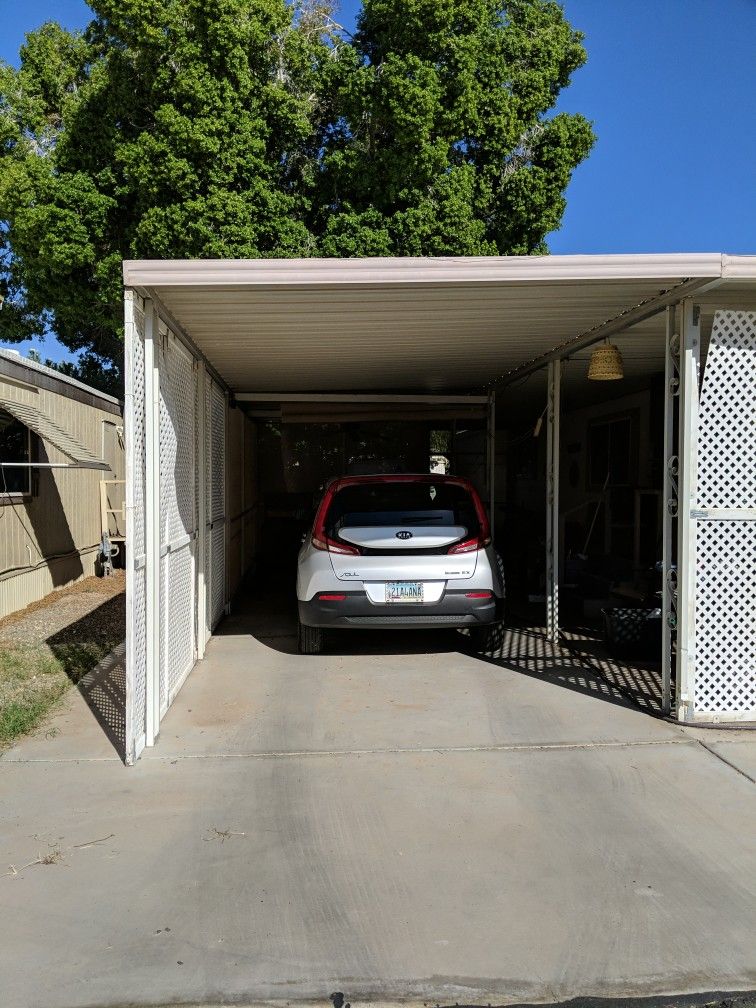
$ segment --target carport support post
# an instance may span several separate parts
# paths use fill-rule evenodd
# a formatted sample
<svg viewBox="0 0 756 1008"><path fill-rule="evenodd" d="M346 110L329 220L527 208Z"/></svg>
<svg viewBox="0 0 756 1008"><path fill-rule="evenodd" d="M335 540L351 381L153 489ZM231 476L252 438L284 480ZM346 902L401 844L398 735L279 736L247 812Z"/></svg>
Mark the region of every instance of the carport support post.
<svg viewBox="0 0 756 1008"><path fill-rule="evenodd" d="M160 479L159 424L160 389L158 356L156 348L157 326L152 299L145 299L144 307L145 327L144 354L145 384L145 603L146 649L145 745L153 746L158 733L160 721L160 699L159 680L160 658Z"/></svg>
<svg viewBox="0 0 756 1008"><path fill-rule="evenodd" d="M228 390L224 389L224 434L223 441L225 458L224 463L224 482L223 486L224 496L224 549L225 553L224 574L224 604L223 611L227 616L231 610L230 587L230 550L231 518L229 511L230 489L229 491L230 469L228 462L229 438L230 425L229 418L230 401Z"/></svg>
<svg viewBox="0 0 756 1008"><path fill-rule="evenodd" d="M678 446L680 476L678 501L677 584L677 622L676 691L677 718L681 721L692 720L694 709L695 653L696 536L698 427L700 336L700 308L687 298L680 306L680 400Z"/></svg>
<svg viewBox="0 0 756 1008"><path fill-rule="evenodd" d="M669 715L671 711L671 672L673 657L673 642L676 638L677 618L677 593L676 572L673 567L675 522L678 514L678 478L679 466L675 442L675 429L678 412L680 383L679 370L679 337L676 332L676 306L669 306L666 311L664 428L663 454L664 462L662 499L663 503L662 596L662 714Z"/></svg>
<svg viewBox="0 0 756 1008"><path fill-rule="evenodd" d="M208 572L206 566L208 552L207 547L207 478L206 437L206 370L204 362L199 360L195 371L198 387L197 391L198 407L197 413L198 435L197 441L198 455L196 462L199 471L198 496L197 599L196 627L197 641L197 659L203 659L207 642L207 604Z"/></svg>
<svg viewBox="0 0 756 1008"><path fill-rule="evenodd" d="M558 641L559 629L558 590L559 570L559 480L561 360L557 359L548 363L547 380L547 450L546 473L546 627L548 639L553 642Z"/></svg>

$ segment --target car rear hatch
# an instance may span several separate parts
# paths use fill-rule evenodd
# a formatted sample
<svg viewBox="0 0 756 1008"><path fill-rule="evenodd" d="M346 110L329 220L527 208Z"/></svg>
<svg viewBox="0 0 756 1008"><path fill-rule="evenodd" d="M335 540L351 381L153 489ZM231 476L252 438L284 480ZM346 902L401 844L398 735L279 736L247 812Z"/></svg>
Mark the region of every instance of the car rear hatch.
<svg viewBox="0 0 756 1008"><path fill-rule="evenodd" d="M475 572L478 551L488 533L487 521L478 496L465 480L438 479L428 476L346 478L335 484L322 516L321 534L328 550L334 572L340 580L364 582L370 598L377 602L385 598L385 583L407 581L424 583L424 601L435 601L442 596L446 580L471 578Z"/></svg>

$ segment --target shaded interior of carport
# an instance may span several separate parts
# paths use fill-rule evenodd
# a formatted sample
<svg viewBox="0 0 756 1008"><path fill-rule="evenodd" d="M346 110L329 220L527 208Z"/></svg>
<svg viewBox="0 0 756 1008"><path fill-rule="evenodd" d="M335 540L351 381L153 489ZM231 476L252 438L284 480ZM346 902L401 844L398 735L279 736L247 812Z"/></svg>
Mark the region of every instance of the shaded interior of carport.
<svg viewBox="0 0 756 1008"><path fill-rule="evenodd" d="M753 377L756 263L753 259L706 255L459 259L126 262L127 591L126 755L129 762L158 737L160 720L230 606L268 606L294 578L293 558L317 488L330 476L382 466L414 470L437 465L471 477L486 496L508 575L512 628L502 635L496 656L532 674L556 674L569 686L623 691L652 712L693 720L744 720L753 716L755 686L746 683L756 650L755 624L742 644L735 689L716 683L717 703L695 686L696 666L689 644L697 628L688 603L696 594L691 539L701 518L695 493L699 402L712 332L722 331L724 368L735 353L745 379L726 414L737 429L747 488L716 521L735 522L753 567L755 435L742 418L756 411L756 381ZM610 657L598 639L601 608L640 609L657 608L655 646L639 659ZM625 376L617 382L591 382L586 377L592 351L606 339L620 349ZM734 573L733 592L748 585L748 571ZM722 388L711 390L721 414Z"/></svg>

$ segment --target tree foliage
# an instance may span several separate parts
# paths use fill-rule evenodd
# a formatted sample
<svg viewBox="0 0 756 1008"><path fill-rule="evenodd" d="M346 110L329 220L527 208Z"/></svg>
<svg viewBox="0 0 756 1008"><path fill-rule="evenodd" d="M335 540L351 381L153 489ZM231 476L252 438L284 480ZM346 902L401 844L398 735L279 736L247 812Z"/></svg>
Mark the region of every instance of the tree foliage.
<svg viewBox="0 0 756 1008"><path fill-rule="evenodd" d="M314 219L321 249L328 255L485 255L545 252L544 236L559 226L565 205L563 193L575 166L587 155L593 142L590 127L581 116L560 115L546 118L560 91L585 58L579 35L568 26L558 4L539 0L366 0L349 56L349 72L337 74L336 104L341 117L328 128Z"/></svg>
<svg viewBox="0 0 756 1008"><path fill-rule="evenodd" d="M52 328L69 350L81 351L84 376L98 385L117 383L121 353L121 259L132 258L526 254L545 252L545 236L560 225L570 174L592 147L592 129L581 116L551 114L557 95L586 57L580 39L552 0L365 0L354 37L336 25L331 8L316 0L299 7L277 0L91 0L95 17L84 34L70 34L52 22L27 36L18 70L0 64L0 268L8 297L0 317L0 337L15 341Z"/></svg>

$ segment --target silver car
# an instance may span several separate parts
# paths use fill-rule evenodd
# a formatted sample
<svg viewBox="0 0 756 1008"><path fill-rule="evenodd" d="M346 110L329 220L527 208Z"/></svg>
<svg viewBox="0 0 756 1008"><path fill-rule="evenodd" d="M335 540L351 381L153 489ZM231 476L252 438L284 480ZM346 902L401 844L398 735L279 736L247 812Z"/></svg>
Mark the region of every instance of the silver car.
<svg viewBox="0 0 756 1008"><path fill-rule="evenodd" d="M502 619L505 591L501 563L492 546L489 521L479 495L470 482L458 476L406 475L347 476L331 482L320 502L310 535L305 538L298 557L297 584L300 652L311 655L322 651L325 629L469 627L474 648L486 649L492 629Z"/></svg>

